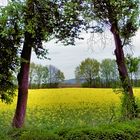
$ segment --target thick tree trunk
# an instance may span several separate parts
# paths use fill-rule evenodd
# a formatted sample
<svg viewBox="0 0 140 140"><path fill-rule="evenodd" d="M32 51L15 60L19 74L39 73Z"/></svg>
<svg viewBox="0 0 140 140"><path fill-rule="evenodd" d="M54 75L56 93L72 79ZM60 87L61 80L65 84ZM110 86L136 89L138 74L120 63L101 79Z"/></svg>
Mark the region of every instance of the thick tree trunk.
<svg viewBox="0 0 140 140"><path fill-rule="evenodd" d="M31 35L29 33L25 33L25 41L23 47L23 49L21 55L21 66L20 71L17 78L18 78L18 96L16 110L13 120L12 126L17 128L21 128L23 126L25 117L27 103L28 93L28 84L29 72L30 62L31 52L32 44Z"/></svg>
<svg viewBox="0 0 140 140"><path fill-rule="evenodd" d="M115 48L116 46L114 53L115 51L116 61L116 62L118 66L119 75L121 80L124 91L125 92L129 94L131 96L133 96L133 92L131 82L128 74L126 65L125 64L125 60L123 48L121 40L119 35L114 26L112 26L111 31L113 33L115 44Z"/></svg>

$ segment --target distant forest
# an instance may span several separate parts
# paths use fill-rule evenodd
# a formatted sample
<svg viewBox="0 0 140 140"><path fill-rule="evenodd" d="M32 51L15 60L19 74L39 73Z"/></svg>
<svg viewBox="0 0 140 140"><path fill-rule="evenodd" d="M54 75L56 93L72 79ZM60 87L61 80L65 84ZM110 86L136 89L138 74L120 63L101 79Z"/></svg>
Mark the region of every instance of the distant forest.
<svg viewBox="0 0 140 140"><path fill-rule="evenodd" d="M48 65L44 66L39 64L31 63L30 68L29 84L29 88L51 88L70 87L84 87L99 88L97 87L104 88L110 88L121 87L121 84L118 71L117 68L116 61L112 59L107 59L109 58L104 59L100 62L99 62L95 59L88 58L83 61L76 67L75 72L75 78L66 80L65 79L64 73L59 69L52 65ZM127 55L126 58L126 63L128 71L132 86L136 87L140 87L140 57L132 57L131 55ZM17 84L16 79L15 77L15 84Z"/></svg>

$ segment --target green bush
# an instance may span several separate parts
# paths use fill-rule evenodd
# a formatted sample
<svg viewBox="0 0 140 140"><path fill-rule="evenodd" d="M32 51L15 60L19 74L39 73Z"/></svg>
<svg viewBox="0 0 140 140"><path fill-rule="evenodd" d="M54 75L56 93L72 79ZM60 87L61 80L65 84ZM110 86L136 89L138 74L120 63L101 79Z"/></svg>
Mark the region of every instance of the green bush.
<svg viewBox="0 0 140 140"><path fill-rule="evenodd" d="M80 128L65 130L65 132L63 128L63 130L58 130L57 134L62 137L63 137L64 140L136 140L140 139L140 128L138 124L139 120L137 121L127 122L123 122L110 125L105 126L101 126L93 128Z"/></svg>
<svg viewBox="0 0 140 140"><path fill-rule="evenodd" d="M74 130L67 133L67 134L64 138L67 140L130 140L133 138L128 134L127 134L122 131L113 129L107 130L96 129L90 130L90 129L85 131L84 129L82 130L75 130L74 132Z"/></svg>
<svg viewBox="0 0 140 140"><path fill-rule="evenodd" d="M108 125L102 125L97 127L91 128L92 127L80 128L74 128L62 129L50 130L44 129L40 127L39 128L33 127L26 128L26 127L22 129L9 129L9 130L5 128L6 129L1 130L0 135L0 140L2 139L3 140L140 140L140 120L132 120L134 121L129 121L116 123Z"/></svg>

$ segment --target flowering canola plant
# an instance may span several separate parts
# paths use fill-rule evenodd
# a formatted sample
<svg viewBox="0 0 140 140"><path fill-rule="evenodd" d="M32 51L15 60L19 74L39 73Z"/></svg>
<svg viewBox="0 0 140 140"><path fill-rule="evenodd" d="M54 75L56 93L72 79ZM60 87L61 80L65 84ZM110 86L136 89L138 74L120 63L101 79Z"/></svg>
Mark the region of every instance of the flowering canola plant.
<svg viewBox="0 0 140 140"><path fill-rule="evenodd" d="M61 88L59 89L41 89L29 90L28 104L27 107L26 120L25 124L28 126L39 127L49 129L61 128L77 127L92 126L96 126L100 124L104 124L109 123L116 121L120 118L120 110L121 102L120 97L121 99L122 94L115 94L112 89L94 88ZM4 120L3 123L8 124L9 121L11 121L16 105L16 97L14 101L11 105L4 105L6 104L0 102L1 109L0 112L0 121ZM134 89L135 94L136 98L140 99L140 97L139 93L140 89Z"/></svg>

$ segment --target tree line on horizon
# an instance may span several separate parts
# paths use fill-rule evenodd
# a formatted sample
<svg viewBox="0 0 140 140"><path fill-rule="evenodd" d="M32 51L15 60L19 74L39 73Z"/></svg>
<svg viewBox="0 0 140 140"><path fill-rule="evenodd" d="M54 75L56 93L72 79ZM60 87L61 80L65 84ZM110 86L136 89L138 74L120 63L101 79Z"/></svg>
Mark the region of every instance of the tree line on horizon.
<svg viewBox="0 0 140 140"><path fill-rule="evenodd" d="M30 67L29 80L29 88L38 88L36 89L43 88L56 88L60 85L59 84L63 82L65 78L64 73L59 69L52 65L48 65L44 66L40 64L31 63Z"/></svg>
<svg viewBox="0 0 140 140"><path fill-rule="evenodd" d="M33 89L46 88L54 88L65 87L65 85L72 87L73 85L73 87L77 86L78 83L82 86L80 87L99 88L112 88L119 87L121 84L119 77L119 74L117 69L117 65L115 59L106 58L104 59L100 62L98 60L90 58L87 58L84 60L76 67L75 72L75 77L76 83L72 85L69 83L65 83L65 79L64 72L52 65L48 65L44 66L40 64L31 63L30 65L29 82L29 88ZM129 75L131 79L131 84L135 87L139 87L140 85L140 57L134 57L130 55L126 55L126 62L128 70Z"/></svg>
<svg viewBox="0 0 140 140"><path fill-rule="evenodd" d="M121 84L117 67L116 61L113 59L108 59L110 58L103 59L100 63L99 61L95 59L87 58L81 62L79 66L76 67L75 74L75 78L76 78L78 83L81 83L82 87L96 87L115 88L120 87ZM129 75L131 79L131 83L133 86L134 87L139 87L140 85L140 57L132 57L131 55L127 55L125 60L128 70Z"/></svg>

